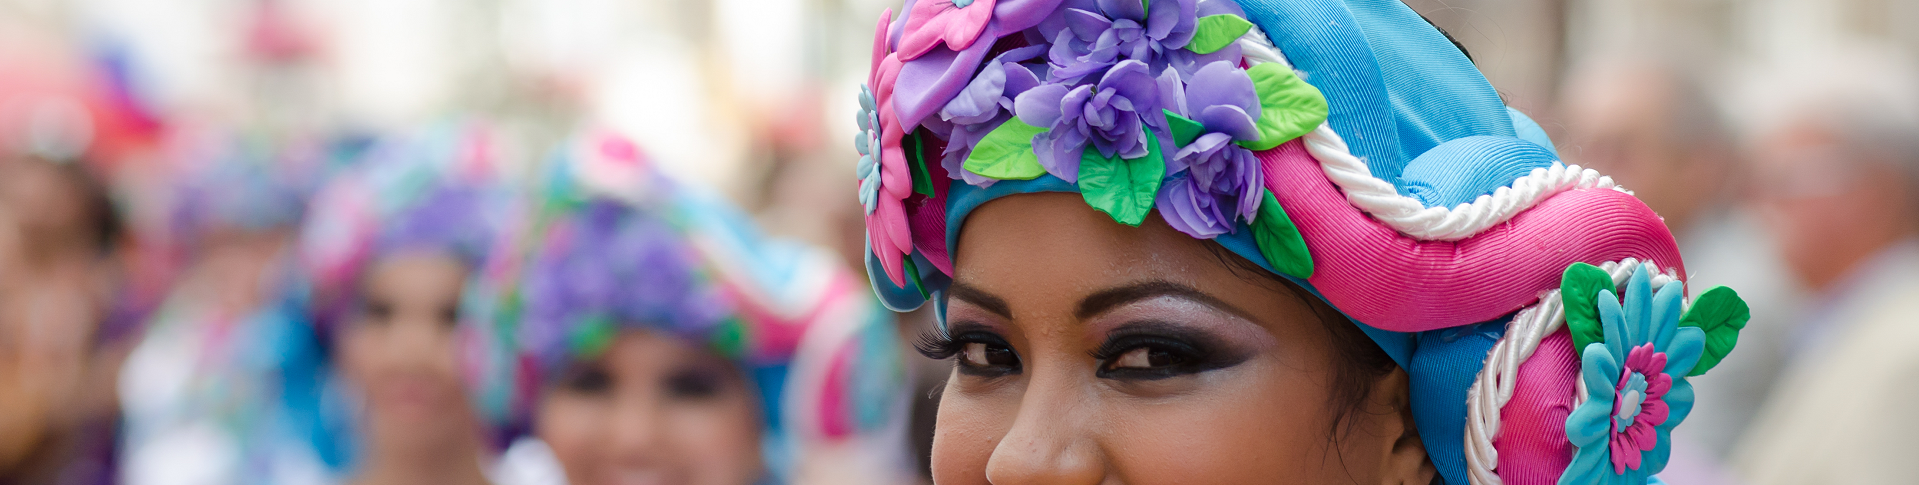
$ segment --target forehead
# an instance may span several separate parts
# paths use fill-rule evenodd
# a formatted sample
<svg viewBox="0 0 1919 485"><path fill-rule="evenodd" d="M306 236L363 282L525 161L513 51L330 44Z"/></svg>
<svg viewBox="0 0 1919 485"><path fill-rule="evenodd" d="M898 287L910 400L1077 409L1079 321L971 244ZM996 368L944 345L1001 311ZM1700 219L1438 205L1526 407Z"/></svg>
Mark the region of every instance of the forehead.
<svg viewBox="0 0 1919 485"><path fill-rule="evenodd" d="M418 292L447 287L458 289L465 277L467 269L456 257L444 251L424 250L405 250L383 256L373 262L367 270L365 283L373 290Z"/></svg>
<svg viewBox="0 0 1919 485"><path fill-rule="evenodd" d="M961 233L955 259L955 282L1005 298L1016 313L1044 308L1069 311L1081 298L1108 288L1152 281L1164 281L1188 286L1256 314L1263 308L1273 308L1281 288L1254 271L1228 266L1235 256L1174 230L1155 215L1139 227L1124 226L1089 206L1078 193L1035 193L1008 196L985 204L970 214Z"/></svg>

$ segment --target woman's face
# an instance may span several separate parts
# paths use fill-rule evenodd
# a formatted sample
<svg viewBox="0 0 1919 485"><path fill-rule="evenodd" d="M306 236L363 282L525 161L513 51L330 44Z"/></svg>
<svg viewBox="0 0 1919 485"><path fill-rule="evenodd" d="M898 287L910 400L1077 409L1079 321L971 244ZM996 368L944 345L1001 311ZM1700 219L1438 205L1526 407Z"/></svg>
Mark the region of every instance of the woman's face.
<svg viewBox="0 0 1919 485"><path fill-rule="evenodd" d="M457 348L454 337L461 294L467 271L464 265L449 255L436 252L404 252L382 258L370 266L361 283L361 307L341 330L339 354L348 375L364 392L369 430L386 439L418 440L423 443L443 443L447 437L472 437L476 430L457 365Z"/></svg>
<svg viewBox="0 0 1919 485"><path fill-rule="evenodd" d="M1366 403L1346 416L1352 427L1335 434L1333 335L1314 312L1315 305L1274 282L1230 267L1203 244L1151 217L1141 228L1125 227L1089 207L1078 194L1027 194L999 199L973 212L960 241L947 318L951 343L942 347L956 362L940 404L932 460L934 478L940 484L1249 483L1428 483L1433 473L1409 418L1404 373L1396 369L1376 382Z"/></svg>
<svg viewBox="0 0 1919 485"><path fill-rule="evenodd" d="M576 485L651 484L716 485L748 485L764 475L760 452L762 420L757 393L749 387L741 371L720 355L681 339L642 330L623 330L597 359L579 362L564 371L546 391L537 416L536 432L550 447L566 471L569 482Z"/></svg>

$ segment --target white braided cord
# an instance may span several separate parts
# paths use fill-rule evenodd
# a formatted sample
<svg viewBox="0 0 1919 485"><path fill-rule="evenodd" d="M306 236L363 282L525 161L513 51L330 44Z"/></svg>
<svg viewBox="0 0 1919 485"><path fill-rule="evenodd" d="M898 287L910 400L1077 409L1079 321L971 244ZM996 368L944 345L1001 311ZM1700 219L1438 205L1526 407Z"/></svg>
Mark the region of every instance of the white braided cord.
<svg viewBox="0 0 1919 485"><path fill-rule="evenodd" d="M1539 303L1517 312L1503 337L1489 351L1485 364L1468 392L1468 421L1465 431L1465 454L1467 459L1469 480L1472 485L1502 485L1502 481L1494 471L1498 462L1498 453L1492 444L1500 429L1500 412L1513 396L1517 384L1519 367L1536 351L1542 340L1562 327L1565 321L1559 289L1541 292ZM1626 283L1635 268L1644 265L1652 275L1650 286L1657 288L1676 280L1676 271L1662 271L1651 261L1641 262L1633 257L1619 261L1602 263L1599 267L1609 273L1616 287ZM1588 395L1582 378L1575 378L1574 408L1584 403Z"/></svg>
<svg viewBox="0 0 1919 485"><path fill-rule="evenodd" d="M1565 191L1579 189L1611 189L1629 193L1608 177L1576 165L1568 166L1556 161L1549 167L1538 168L1489 194L1480 195L1473 202L1461 204L1452 208L1428 207L1416 199L1399 194L1396 185L1373 176L1363 160L1351 154L1344 140L1325 123L1303 137L1307 150L1321 165L1328 178L1339 186L1353 205L1408 236L1422 240L1456 241L1468 238L1507 220L1547 198Z"/></svg>

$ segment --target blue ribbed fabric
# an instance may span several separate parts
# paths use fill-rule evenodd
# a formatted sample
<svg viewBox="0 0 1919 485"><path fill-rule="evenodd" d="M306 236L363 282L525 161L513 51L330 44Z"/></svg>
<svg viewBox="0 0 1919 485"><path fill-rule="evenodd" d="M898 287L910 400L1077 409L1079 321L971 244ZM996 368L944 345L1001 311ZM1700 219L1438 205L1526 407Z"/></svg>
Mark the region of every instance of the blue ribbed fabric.
<svg viewBox="0 0 1919 485"><path fill-rule="evenodd" d="M1469 136L1448 141L1422 154L1408 165L1401 177L1400 193L1416 199L1428 207L1451 207L1470 202L1481 195L1490 193L1498 188L1510 185L1512 181L1529 173L1535 168L1549 167L1557 158L1550 150L1520 138L1501 136ZM1459 170L1457 160L1472 160L1475 167L1471 170Z"/></svg>
<svg viewBox="0 0 1919 485"><path fill-rule="evenodd" d="M1443 143L1463 137L1485 135L1510 137L1514 135L1511 119L1497 93L1473 64L1456 46L1400 0L1346 0L1347 9L1359 24L1379 68L1398 124L1398 139L1404 160L1410 160ZM1454 163L1472 160L1458 158Z"/></svg>
<svg viewBox="0 0 1919 485"><path fill-rule="evenodd" d="M1329 125L1345 139L1352 153L1366 161L1374 176L1395 183L1406 159L1400 147L1394 110L1378 65L1357 22L1340 0L1239 0L1250 20L1259 26L1310 84L1321 90L1330 105Z"/></svg>
<svg viewBox="0 0 1919 485"><path fill-rule="evenodd" d="M1374 176L1396 183L1409 162L1432 147L1453 139L1474 135L1515 136L1511 117L1491 86L1463 54L1412 10L1396 0L1240 0L1252 21L1261 27L1308 81L1325 93L1332 108L1328 123L1347 140L1352 152L1366 161Z"/></svg>
<svg viewBox="0 0 1919 485"><path fill-rule="evenodd" d="M1414 418L1429 457L1446 484L1466 485L1463 443L1468 410L1466 404L1469 390L1490 349L1503 334L1510 318L1475 325L1423 332L1417 336L1417 348L1407 369Z"/></svg>

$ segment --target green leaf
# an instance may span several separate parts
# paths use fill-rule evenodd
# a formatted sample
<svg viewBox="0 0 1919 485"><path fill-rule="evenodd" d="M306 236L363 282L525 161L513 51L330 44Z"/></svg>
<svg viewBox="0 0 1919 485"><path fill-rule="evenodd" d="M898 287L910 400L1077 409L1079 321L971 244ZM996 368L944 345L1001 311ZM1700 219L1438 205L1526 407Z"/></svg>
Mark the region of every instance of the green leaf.
<svg viewBox="0 0 1919 485"><path fill-rule="evenodd" d="M1084 198L1091 206L1106 213L1122 224L1137 227L1143 222L1152 209L1158 189L1165 174L1164 158L1156 135L1148 131L1147 138L1149 152L1147 156L1129 160L1105 157L1089 145L1082 153L1078 184Z"/></svg>
<svg viewBox="0 0 1919 485"><path fill-rule="evenodd" d="M1252 225L1257 246L1269 264L1282 273L1302 279L1311 277L1315 271L1314 263L1301 234L1270 190L1266 190Z"/></svg>
<svg viewBox="0 0 1919 485"><path fill-rule="evenodd" d="M933 182L927 167L924 138L931 135L926 130L922 129L908 137L911 145L908 150L909 165L913 181L913 192L928 197L935 196Z"/></svg>
<svg viewBox="0 0 1919 485"><path fill-rule="evenodd" d="M1046 174L1045 170L1038 162L1032 146L1032 138L1048 129L1028 125L1017 118L1011 118L982 138L969 155L963 168L978 175L1000 180L1031 180Z"/></svg>
<svg viewBox="0 0 1919 485"><path fill-rule="evenodd" d="M1170 131L1176 147L1183 147L1191 143L1198 137L1204 134L1204 127L1201 123L1179 115L1170 110L1163 110L1168 122Z"/></svg>
<svg viewBox="0 0 1919 485"><path fill-rule="evenodd" d="M605 351L611 344L617 333L617 329L611 318L605 315L591 316L569 335L569 347L575 355L595 356Z"/></svg>
<svg viewBox="0 0 1919 485"><path fill-rule="evenodd" d="M1567 327L1573 340L1575 356L1579 354L1589 343L1604 342L1604 332L1598 316L1597 301L1600 290L1618 292L1611 276L1604 270L1586 263L1574 263L1564 271L1560 289Z"/></svg>
<svg viewBox="0 0 1919 485"><path fill-rule="evenodd" d="M1185 48L1197 54L1210 54L1231 44L1244 35L1253 27L1252 23L1240 16L1227 14L1219 14L1199 18L1194 36Z"/></svg>
<svg viewBox="0 0 1919 485"><path fill-rule="evenodd" d="M1702 375L1722 361L1735 347L1739 333L1751 318L1750 308L1732 289L1722 286L1710 289L1701 295L1681 319L1679 326L1697 327L1705 332L1706 338L1704 354L1689 375L1694 376Z"/></svg>
<svg viewBox="0 0 1919 485"><path fill-rule="evenodd" d="M1256 124L1262 136L1258 140L1238 142L1243 147L1256 151L1271 149L1314 130L1328 118L1329 107L1321 91L1297 76L1291 69L1278 63L1266 63L1254 66L1246 71L1253 81L1260 99L1261 114Z"/></svg>
<svg viewBox="0 0 1919 485"><path fill-rule="evenodd" d="M903 259L903 269L909 283L920 295L924 299L929 299L931 295L922 280L916 264L910 256Z"/></svg>
<svg viewBox="0 0 1919 485"><path fill-rule="evenodd" d="M715 330L710 340L711 345L723 356L734 358L738 358L746 355L746 328L743 322L736 316L723 321Z"/></svg>

